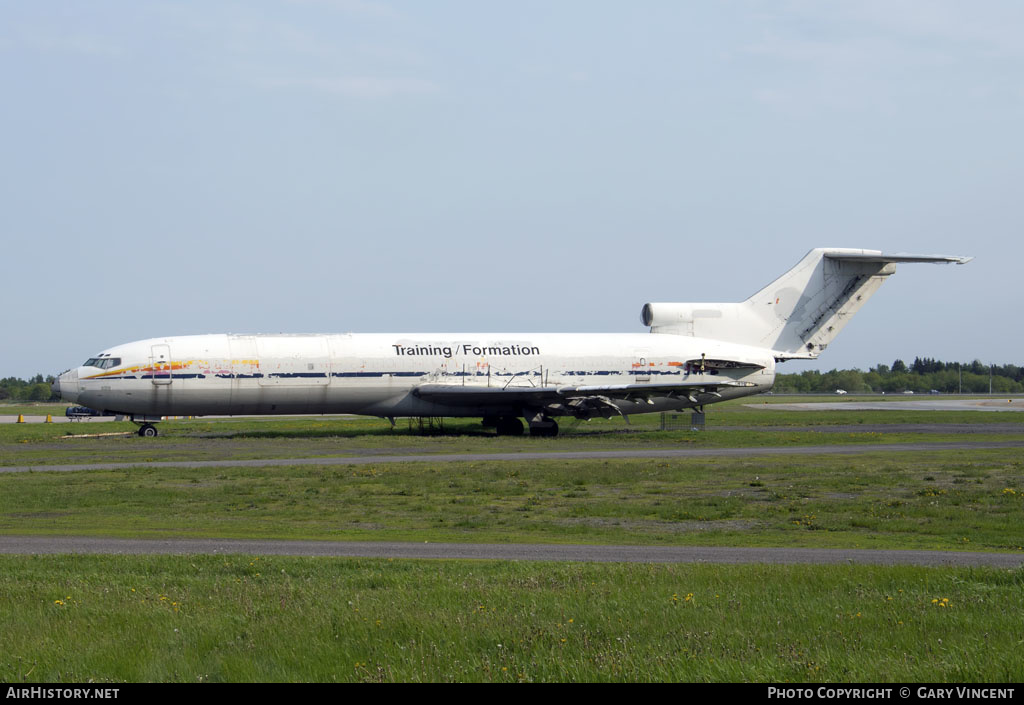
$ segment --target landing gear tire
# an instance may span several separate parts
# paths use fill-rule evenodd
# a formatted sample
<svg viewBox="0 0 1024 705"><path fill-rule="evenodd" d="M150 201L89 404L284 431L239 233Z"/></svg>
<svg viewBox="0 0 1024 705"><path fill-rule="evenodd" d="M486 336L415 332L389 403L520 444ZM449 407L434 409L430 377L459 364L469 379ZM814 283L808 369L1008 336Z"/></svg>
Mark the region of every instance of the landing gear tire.
<svg viewBox="0 0 1024 705"><path fill-rule="evenodd" d="M521 420L515 417L502 417L497 420L496 429L498 436L519 436L523 434L523 426Z"/></svg>
<svg viewBox="0 0 1024 705"><path fill-rule="evenodd" d="M158 433L156 426L147 423L140 426L137 433L141 437L145 437L150 438L157 437Z"/></svg>
<svg viewBox="0 0 1024 705"><path fill-rule="evenodd" d="M558 435L558 430L559 430L557 422L551 420L548 425L542 426L531 426L530 431L530 435L533 437L554 437Z"/></svg>

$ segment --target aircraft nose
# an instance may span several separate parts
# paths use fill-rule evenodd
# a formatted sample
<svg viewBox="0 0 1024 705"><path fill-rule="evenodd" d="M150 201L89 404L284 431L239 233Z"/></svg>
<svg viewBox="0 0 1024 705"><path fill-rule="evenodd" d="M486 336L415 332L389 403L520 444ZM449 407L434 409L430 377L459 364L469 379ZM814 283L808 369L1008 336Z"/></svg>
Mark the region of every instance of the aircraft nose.
<svg viewBox="0 0 1024 705"><path fill-rule="evenodd" d="M57 376L55 380L51 385L51 391L65 401L75 401L77 394L77 370L69 370Z"/></svg>

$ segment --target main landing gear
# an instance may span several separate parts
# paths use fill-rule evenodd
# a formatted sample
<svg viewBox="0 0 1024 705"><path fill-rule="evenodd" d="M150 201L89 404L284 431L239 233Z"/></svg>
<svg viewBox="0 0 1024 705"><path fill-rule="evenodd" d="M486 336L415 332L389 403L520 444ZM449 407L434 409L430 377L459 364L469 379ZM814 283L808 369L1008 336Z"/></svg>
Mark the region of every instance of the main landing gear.
<svg viewBox="0 0 1024 705"><path fill-rule="evenodd" d="M494 427L498 436L521 436L524 432L522 420L517 417L484 417L482 425L486 428ZM535 437L555 437L558 433L558 423L549 417L541 415L528 417L530 436Z"/></svg>
<svg viewBox="0 0 1024 705"><path fill-rule="evenodd" d="M528 411L525 415L530 429L530 435L533 437L555 437L558 433L558 425L556 421L550 417L539 411L535 412Z"/></svg>
<svg viewBox="0 0 1024 705"><path fill-rule="evenodd" d="M538 423L530 422L530 435L533 437L557 437L559 428L557 422L545 416L544 419Z"/></svg>
<svg viewBox="0 0 1024 705"><path fill-rule="evenodd" d="M143 423L139 428L137 432L140 437L144 437L149 438L157 437L158 431L155 425L148 423Z"/></svg>
<svg viewBox="0 0 1024 705"><path fill-rule="evenodd" d="M495 422L496 431L498 436L519 436L523 434L523 426L521 420L516 417L500 417Z"/></svg>

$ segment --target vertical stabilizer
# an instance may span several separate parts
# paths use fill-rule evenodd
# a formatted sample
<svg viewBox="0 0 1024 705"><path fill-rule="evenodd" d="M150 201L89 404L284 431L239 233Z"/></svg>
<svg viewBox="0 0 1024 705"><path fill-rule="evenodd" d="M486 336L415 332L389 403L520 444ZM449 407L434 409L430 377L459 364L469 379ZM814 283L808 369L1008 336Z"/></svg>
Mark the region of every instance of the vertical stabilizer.
<svg viewBox="0 0 1024 705"><path fill-rule="evenodd" d="M665 303L645 304L642 315L645 325L651 325L652 333L669 333L722 340L774 350L778 359L817 357L868 299L894 271L896 262L965 263L972 258L931 255L886 255L879 251L855 249L819 248L810 251L796 266L742 303L707 304Z"/></svg>

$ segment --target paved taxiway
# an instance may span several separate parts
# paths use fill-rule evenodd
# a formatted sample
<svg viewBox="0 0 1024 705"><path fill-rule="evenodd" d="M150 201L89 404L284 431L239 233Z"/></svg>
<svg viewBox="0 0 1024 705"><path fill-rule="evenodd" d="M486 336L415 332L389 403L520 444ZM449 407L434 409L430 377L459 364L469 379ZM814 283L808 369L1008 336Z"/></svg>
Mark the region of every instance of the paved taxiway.
<svg viewBox="0 0 1024 705"><path fill-rule="evenodd" d="M71 418L53 415L50 422L46 422L46 415L22 415L23 421L19 422L19 415L0 415L0 424L5 424L24 423L28 424L45 423L86 423L111 422L115 420L113 417L93 417Z"/></svg>
<svg viewBox="0 0 1024 705"><path fill-rule="evenodd" d="M757 548L582 545L413 543L202 539L114 539L95 537L74 537L0 536L0 554L49 554L162 555L225 554L437 559L676 563L849 564L948 566L987 566L1011 569L1024 566L1024 554L905 550Z"/></svg>
<svg viewBox="0 0 1024 705"><path fill-rule="evenodd" d="M45 465L0 466L0 473L37 472L60 472L141 468L183 468L318 466L337 466L413 462L430 462L441 463L464 462L539 461L671 458L744 457L790 455L853 455L869 453L898 453L961 450L1024 448L1024 441L956 441L954 442L867 444L744 448L674 449L542 452L381 455L377 454L349 456L203 461L154 461Z"/></svg>
<svg viewBox="0 0 1024 705"><path fill-rule="evenodd" d="M910 411L1024 411L1024 400L1019 398L1015 400L1004 397L981 399L968 399L964 400L952 398L930 399L904 399L888 401L800 402L745 404L747 407L766 410L792 410L807 411L824 410L855 411L859 410Z"/></svg>

